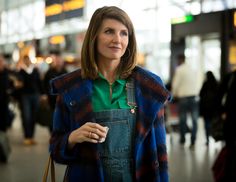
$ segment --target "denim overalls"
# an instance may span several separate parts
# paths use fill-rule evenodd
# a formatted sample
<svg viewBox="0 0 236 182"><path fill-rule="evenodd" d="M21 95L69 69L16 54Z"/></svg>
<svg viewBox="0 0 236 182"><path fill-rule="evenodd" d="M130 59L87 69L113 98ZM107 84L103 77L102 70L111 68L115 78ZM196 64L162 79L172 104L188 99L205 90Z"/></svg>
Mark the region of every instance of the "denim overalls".
<svg viewBox="0 0 236 182"><path fill-rule="evenodd" d="M128 81L126 85L127 93L127 97L128 105L131 106L131 109L114 109L101 111L95 113L96 122L104 126L107 126L109 129L105 142L98 144L98 149L100 158L102 163L103 169L104 178L105 182L132 182L134 178L134 166L133 151L134 147L135 127L136 116L135 109L136 103L135 105L134 86L133 81Z"/></svg>

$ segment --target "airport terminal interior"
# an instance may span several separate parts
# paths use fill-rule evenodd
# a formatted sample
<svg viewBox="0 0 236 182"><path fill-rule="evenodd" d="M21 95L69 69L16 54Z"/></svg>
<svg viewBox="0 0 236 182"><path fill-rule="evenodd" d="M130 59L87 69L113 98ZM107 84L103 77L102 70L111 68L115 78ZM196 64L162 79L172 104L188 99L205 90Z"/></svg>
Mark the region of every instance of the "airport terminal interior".
<svg viewBox="0 0 236 182"><path fill-rule="evenodd" d="M171 81L177 64L176 56L182 52L186 57L186 61L191 63L192 67L200 72L199 77L199 86L203 83L205 71L212 71L218 81L222 80L222 76L236 66L236 0L230 0L105 0L0 0L0 54L4 56L11 68L17 65L25 55L29 56L33 64L37 65L43 75L48 69L51 62L50 53L58 51L63 58L68 72L75 70L80 66L80 53L86 29L91 16L95 9L102 6L115 5L125 10L132 20L135 28L138 47L138 64L160 76L163 80L164 84L168 85ZM166 106L167 117L165 122L167 134L166 140L167 146L169 174L170 182L214 182L212 168L217 156L224 145L221 141L216 142L211 136L208 146L206 144L203 118L199 117L197 122L198 126L196 143L194 148L190 148L190 132L186 136L186 141L184 145L180 145L179 140L178 115L176 111L176 104L172 103ZM41 182L49 154L49 146L50 132L48 128L39 124L36 125L35 135L36 145L24 145L22 124L18 102L12 100L9 105L15 115L12 125L7 131L11 150L8 161L0 164L0 182ZM66 166L56 163L56 181L62 181ZM56 8L55 4L66 9L61 12ZM191 129L191 118L188 117L187 123Z"/></svg>

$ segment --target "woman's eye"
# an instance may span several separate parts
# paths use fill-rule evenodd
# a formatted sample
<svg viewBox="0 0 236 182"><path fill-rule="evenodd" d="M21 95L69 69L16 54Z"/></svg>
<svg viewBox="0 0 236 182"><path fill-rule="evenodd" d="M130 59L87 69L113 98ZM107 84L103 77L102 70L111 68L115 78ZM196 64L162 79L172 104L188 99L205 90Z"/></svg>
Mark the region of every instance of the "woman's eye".
<svg viewBox="0 0 236 182"><path fill-rule="evenodd" d="M121 34L123 36L128 36L128 32L124 31L122 31Z"/></svg>
<svg viewBox="0 0 236 182"><path fill-rule="evenodd" d="M104 32L107 34L111 34L112 32L113 31L109 29Z"/></svg>

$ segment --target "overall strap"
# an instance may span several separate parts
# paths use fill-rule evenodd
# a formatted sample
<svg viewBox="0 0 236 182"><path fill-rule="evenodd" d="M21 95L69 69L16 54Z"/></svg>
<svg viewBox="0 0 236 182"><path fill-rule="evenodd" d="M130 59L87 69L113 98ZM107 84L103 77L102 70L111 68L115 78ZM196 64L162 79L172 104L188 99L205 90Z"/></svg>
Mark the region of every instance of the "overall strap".
<svg viewBox="0 0 236 182"><path fill-rule="evenodd" d="M135 80L131 78L129 79L128 80L126 84L127 96L127 103L130 107L131 111L131 113L135 113L135 110L137 107L135 96L134 81Z"/></svg>

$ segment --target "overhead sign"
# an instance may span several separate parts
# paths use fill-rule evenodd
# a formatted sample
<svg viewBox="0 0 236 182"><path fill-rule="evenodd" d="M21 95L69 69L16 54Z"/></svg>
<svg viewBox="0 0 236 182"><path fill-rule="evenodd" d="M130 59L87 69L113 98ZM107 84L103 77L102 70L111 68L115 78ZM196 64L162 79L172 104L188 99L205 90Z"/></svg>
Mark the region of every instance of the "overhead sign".
<svg viewBox="0 0 236 182"><path fill-rule="evenodd" d="M232 64L236 65L236 42L235 41L231 41L230 43L229 50L229 63Z"/></svg>
<svg viewBox="0 0 236 182"><path fill-rule="evenodd" d="M176 18L172 18L171 20L171 24L175 24L188 23L193 21L194 19L193 15L187 15L185 16Z"/></svg>
<svg viewBox="0 0 236 182"><path fill-rule="evenodd" d="M66 19L76 17L81 17L83 16L83 12L85 5L85 0L46 0L45 5L45 11L46 23L49 23Z"/></svg>
<svg viewBox="0 0 236 182"><path fill-rule="evenodd" d="M65 37L62 35L56 35L58 36L54 36L50 37L49 42L52 44L60 44L65 42Z"/></svg>

